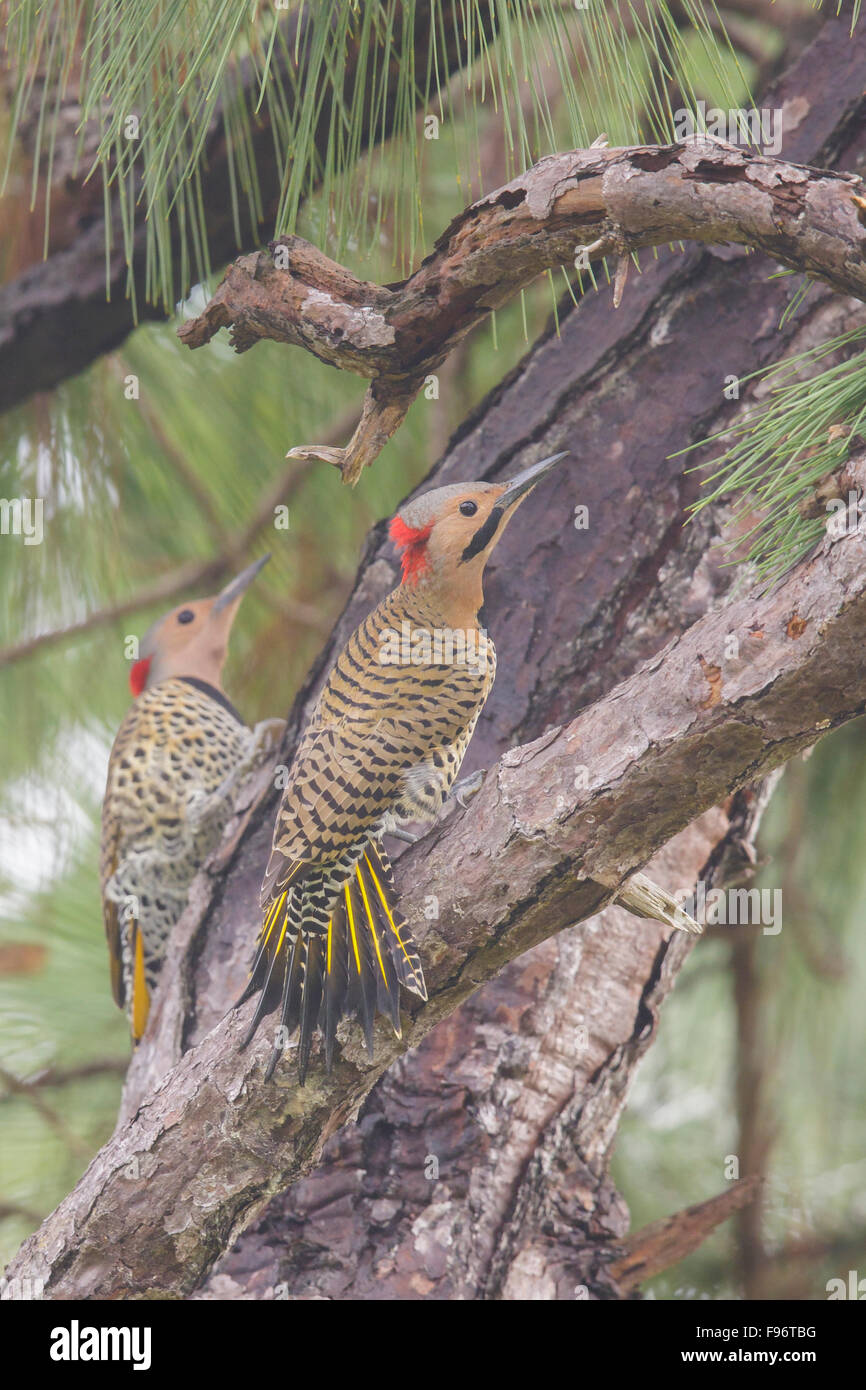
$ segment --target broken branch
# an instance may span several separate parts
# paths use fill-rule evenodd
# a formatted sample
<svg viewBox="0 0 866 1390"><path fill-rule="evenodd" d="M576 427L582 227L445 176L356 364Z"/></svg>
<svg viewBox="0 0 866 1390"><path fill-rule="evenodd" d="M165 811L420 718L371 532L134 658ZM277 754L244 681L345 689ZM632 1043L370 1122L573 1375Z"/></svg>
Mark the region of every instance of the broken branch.
<svg viewBox="0 0 866 1390"><path fill-rule="evenodd" d="M699 1247L712 1231L736 1212L742 1210L754 1200L760 1186L760 1178L751 1175L735 1183L718 1195L646 1226L623 1242L621 1252L608 1266L608 1272L624 1293L630 1292L655 1275L676 1264Z"/></svg>

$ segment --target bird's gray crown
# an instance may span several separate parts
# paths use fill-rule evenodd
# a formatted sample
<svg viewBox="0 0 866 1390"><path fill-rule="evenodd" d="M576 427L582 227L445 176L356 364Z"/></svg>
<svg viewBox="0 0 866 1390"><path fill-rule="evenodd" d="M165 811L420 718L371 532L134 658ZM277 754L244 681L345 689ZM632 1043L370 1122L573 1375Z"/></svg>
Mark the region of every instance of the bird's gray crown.
<svg viewBox="0 0 866 1390"><path fill-rule="evenodd" d="M470 481L465 483L448 485L427 492L405 504L398 513L404 524L414 530L426 527L441 511L444 504L450 500L473 493L481 492L493 489L494 485L483 482Z"/></svg>

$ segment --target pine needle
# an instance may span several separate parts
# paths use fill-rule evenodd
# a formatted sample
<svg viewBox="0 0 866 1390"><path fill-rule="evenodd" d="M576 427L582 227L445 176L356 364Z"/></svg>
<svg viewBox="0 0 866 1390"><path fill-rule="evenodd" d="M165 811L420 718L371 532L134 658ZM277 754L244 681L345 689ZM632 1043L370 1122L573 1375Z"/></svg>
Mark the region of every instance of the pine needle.
<svg viewBox="0 0 866 1390"><path fill-rule="evenodd" d="M467 202L483 190L480 110L492 111L504 134L509 177L558 148L588 145L603 128L619 143L675 138L669 92L677 89L691 102L699 85L704 95L733 107L747 95L747 83L725 35L711 28L703 6L687 0L673 9L666 0L648 0L638 13L627 0L575 10L557 0L457 0L457 34L448 0L430 0L429 52L416 53L412 39L420 0L295 4L288 12L233 0L61 0L20 0L7 11L6 55L15 80L10 116L12 138L26 120L33 127L33 192L50 183L62 111L74 100L81 110L77 152L96 148L91 163L78 172L102 179L108 212L118 214L130 296L135 237L145 223L145 298L169 309L211 271L203 195L209 134L222 121L233 227L239 245L260 245L267 232L253 140L263 118L270 124L280 180L275 232L293 233L312 194L326 211L315 232L320 246L339 259L352 247L363 260L387 230L404 271L426 249L421 211L425 140L419 115L436 113L453 143L455 175ZM458 78L446 68L447 37L456 42ZM546 90L555 77L556 104Z"/></svg>
<svg viewBox="0 0 866 1390"><path fill-rule="evenodd" d="M748 530L727 543L730 552L747 544L747 556L760 579L772 583L805 556L824 535L829 514L822 502L815 505L815 487L844 466L856 435L866 434L866 350L850 354L851 347L866 338L866 328L858 328L740 379L740 386L749 381L764 381L770 386L766 398L747 411L737 424L680 451L681 456L723 438L734 441L721 453L699 467L706 492L691 508L692 516L720 500L733 501L732 523L757 515ZM843 360L820 371L818 364L828 357L842 353ZM803 375L811 370L815 373L804 382Z"/></svg>

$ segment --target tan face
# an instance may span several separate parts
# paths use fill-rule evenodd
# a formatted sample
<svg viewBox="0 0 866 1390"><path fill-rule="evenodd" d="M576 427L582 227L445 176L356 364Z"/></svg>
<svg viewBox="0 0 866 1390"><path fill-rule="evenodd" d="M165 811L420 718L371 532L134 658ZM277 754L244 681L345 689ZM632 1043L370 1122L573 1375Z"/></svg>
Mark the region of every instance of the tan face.
<svg viewBox="0 0 866 1390"><path fill-rule="evenodd" d="M231 628L245 591L269 557L265 557L244 571L218 594L212 597L181 604L155 623L142 640L139 650L139 659L130 670L130 686L134 696L170 677L193 676L221 689L222 670L227 654Z"/></svg>
<svg viewBox="0 0 866 1390"><path fill-rule="evenodd" d="M408 503L391 523L390 534L401 553L404 582L410 584L443 582L453 591L476 592L488 557L520 504L542 477L566 455L558 454L527 469L505 484L469 483L436 489Z"/></svg>
<svg viewBox="0 0 866 1390"><path fill-rule="evenodd" d="M522 498L505 510L496 506L506 490L505 485L468 485L460 494L445 503L434 523L427 546L429 561L434 570L444 566L453 571L469 566L472 570L483 569L486 561Z"/></svg>

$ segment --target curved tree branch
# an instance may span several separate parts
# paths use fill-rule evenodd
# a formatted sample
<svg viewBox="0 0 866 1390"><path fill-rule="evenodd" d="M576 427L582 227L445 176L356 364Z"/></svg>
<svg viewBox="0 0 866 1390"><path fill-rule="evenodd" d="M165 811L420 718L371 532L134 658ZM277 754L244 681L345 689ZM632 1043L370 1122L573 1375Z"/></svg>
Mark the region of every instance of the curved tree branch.
<svg viewBox="0 0 866 1390"><path fill-rule="evenodd" d="M691 1206L673 1215L652 1223L625 1240L621 1251L608 1267L608 1272L624 1292L632 1290L654 1275L675 1264L698 1247L710 1232L736 1212L741 1211L755 1201L761 1180L750 1176L732 1184L727 1190L708 1200Z"/></svg>
<svg viewBox="0 0 866 1390"><path fill-rule="evenodd" d="M809 168L698 137L681 145L574 151L551 156L461 213L444 232L417 272L401 285L383 287L361 281L299 237L279 237L269 250L237 259L203 312L180 327L177 335L192 349L207 343L221 327L230 327L233 346L242 353L264 338L300 346L331 365L371 379L361 420L347 448L301 446L289 456L324 459L340 468L344 482L354 485L402 422L414 398L456 344L485 317L546 270L563 265L584 266L609 254L618 258L613 305L620 303L631 252L680 240L732 243L762 250L786 266L823 280L840 293L866 298L866 190L859 175Z"/></svg>

